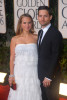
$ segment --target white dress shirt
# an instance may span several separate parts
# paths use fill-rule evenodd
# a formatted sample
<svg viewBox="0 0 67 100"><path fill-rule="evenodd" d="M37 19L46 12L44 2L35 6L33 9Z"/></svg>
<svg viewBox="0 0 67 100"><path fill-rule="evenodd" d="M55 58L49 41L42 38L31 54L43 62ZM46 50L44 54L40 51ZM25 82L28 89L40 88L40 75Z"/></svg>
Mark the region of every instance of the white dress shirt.
<svg viewBox="0 0 67 100"><path fill-rule="evenodd" d="M43 32L42 38L41 39L41 43L46 33L50 27L51 25L51 23L49 24L44 28L42 28Z"/></svg>
<svg viewBox="0 0 67 100"><path fill-rule="evenodd" d="M41 44L42 42L42 41L46 33L51 25L51 23L44 28L42 28L43 32L43 33L41 40ZM40 38L39 36L38 43L39 45Z"/></svg>

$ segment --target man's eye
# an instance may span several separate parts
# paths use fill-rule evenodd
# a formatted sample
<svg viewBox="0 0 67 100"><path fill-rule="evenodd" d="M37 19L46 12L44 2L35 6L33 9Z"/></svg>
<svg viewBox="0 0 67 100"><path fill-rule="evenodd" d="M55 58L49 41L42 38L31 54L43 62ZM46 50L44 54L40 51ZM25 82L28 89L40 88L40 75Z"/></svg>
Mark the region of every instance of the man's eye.
<svg viewBox="0 0 67 100"><path fill-rule="evenodd" d="M49 17L46 15L44 15L44 17Z"/></svg>
<svg viewBox="0 0 67 100"><path fill-rule="evenodd" d="M42 17L40 14L39 17Z"/></svg>

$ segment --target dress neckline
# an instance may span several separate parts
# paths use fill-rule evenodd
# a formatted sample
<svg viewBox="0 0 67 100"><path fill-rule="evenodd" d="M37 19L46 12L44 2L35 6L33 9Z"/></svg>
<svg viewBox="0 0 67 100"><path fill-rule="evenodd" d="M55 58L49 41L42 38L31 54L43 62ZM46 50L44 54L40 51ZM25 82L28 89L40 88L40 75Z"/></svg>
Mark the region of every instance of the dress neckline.
<svg viewBox="0 0 67 100"><path fill-rule="evenodd" d="M25 43L21 44L17 44L15 47L15 48L20 45L38 45L35 43L31 43L23 44Z"/></svg>

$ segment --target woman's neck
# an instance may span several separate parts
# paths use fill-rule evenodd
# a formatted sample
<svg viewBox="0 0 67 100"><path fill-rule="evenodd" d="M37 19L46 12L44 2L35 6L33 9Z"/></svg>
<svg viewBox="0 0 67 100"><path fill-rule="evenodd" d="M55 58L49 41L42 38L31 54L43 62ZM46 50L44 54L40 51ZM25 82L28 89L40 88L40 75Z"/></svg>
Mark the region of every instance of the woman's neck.
<svg viewBox="0 0 67 100"><path fill-rule="evenodd" d="M23 32L22 31L21 36L28 37L30 34L30 32Z"/></svg>

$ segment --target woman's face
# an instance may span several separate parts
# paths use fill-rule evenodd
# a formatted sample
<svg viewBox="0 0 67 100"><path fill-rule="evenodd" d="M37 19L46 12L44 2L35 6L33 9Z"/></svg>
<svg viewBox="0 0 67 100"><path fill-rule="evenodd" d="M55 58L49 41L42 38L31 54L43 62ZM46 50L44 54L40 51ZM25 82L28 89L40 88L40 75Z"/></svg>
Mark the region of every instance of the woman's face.
<svg viewBox="0 0 67 100"><path fill-rule="evenodd" d="M23 17L22 20L21 26L23 30L24 31L29 32L32 27L32 23L31 18L27 17Z"/></svg>

